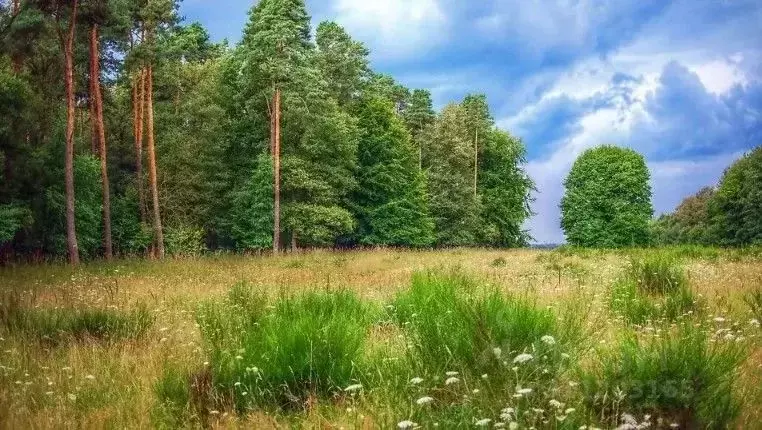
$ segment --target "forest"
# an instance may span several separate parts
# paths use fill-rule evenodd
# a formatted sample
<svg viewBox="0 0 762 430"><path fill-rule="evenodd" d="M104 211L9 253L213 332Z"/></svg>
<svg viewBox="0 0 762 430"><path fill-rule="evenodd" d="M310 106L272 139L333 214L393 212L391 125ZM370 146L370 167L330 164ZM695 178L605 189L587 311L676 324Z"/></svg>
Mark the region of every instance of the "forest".
<svg viewBox="0 0 762 430"><path fill-rule="evenodd" d="M5 168L1 196L3 254L39 258L68 256L70 261L119 255L193 254L203 249L256 250L332 246L520 246L528 241L522 224L529 214L529 194L533 185L522 168L525 150L519 138L495 127L485 96L473 94L434 113L429 91L409 89L369 68L368 50L332 21L319 24L313 38L308 15L302 2L261 2L254 8L239 45L215 44L201 24L180 24L176 1L82 1L15 2L2 11L3 50L1 82L5 122L1 146Z"/></svg>
<svg viewBox="0 0 762 430"><path fill-rule="evenodd" d="M324 247L395 246L419 248L465 246L520 247L532 242L524 224L530 215L534 184L524 169L526 149L520 137L496 126L485 95L472 94L435 112L428 89L410 89L370 68L369 51L335 22L321 22L312 33L309 14L301 0L260 2L253 8L239 44L214 43L202 25L182 22L176 1L87 0L11 1L0 10L1 46L0 73L3 125L0 131L0 158L4 166L0 188L0 261L80 260L136 255L194 255L206 250L230 250L240 252ZM570 244L602 247L686 243L744 245L760 242L759 149L728 174L708 210L705 204L713 190L703 190L671 214L652 221L648 168L617 184L633 193L610 193L591 185L579 195L599 197L599 207L566 207L573 196L564 199L564 228ZM596 231L579 237L570 218ZM628 156L613 151L607 166L621 165ZM588 177L603 174L592 163Z"/></svg>

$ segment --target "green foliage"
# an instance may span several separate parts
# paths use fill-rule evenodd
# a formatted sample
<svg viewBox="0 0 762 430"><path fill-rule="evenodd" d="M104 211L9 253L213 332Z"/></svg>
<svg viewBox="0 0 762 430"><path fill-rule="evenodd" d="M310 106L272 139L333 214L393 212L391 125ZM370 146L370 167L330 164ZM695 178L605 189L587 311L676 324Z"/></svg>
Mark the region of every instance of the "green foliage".
<svg viewBox="0 0 762 430"><path fill-rule="evenodd" d="M417 169L415 153L410 143L409 134L389 103L379 98L372 98L365 101L360 117L360 122L363 126L360 137L358 153L358 179L359 187L353 198L359 224L360 243L368 245L385 245L422 247L430 245L433 241L433 224L428 211L425 176Z"/></svg>
<svg viewBox="0 0 762 430"><path fill-rule="evenodd" d="M0 205L0 245L12 240L17 232L23 228L30 225L32 221L31 216L31 212L26 208L15 205Z"/></svg>
<svg viewBox="0 0 762 430"><path fill-rule="evenodd" d="M676 330L665 332L662 336L640 339L634 335L628 335L619 342L614 350L602 353L600 359L582 376L582 385L589 407L597 411L608 425L617 425L622 412L634 416L651 415L651 421L663 420L665 424L677 423L680 428L730 428L739 411L739 403L733 392L734 382L738 368L745 359L744 347L735 342L716 341L710 338L705 327L695 327L691 322L679 326Z"/></svg>
<svg viewBox="0 0 762 430"><path fill-rule="evenodd" d="M128 187L124 195L114 196L111 201L112 215L112 237L115 251L119 254L124 255L138 255L145 254L151 245L153 238L153 231L151 226L140 221L137 192L134 187Z"/></svg>
<svg viewBox="0 0 762 430"><path fill-rule="evenodd" d="M74 159L75 207L75 219L80 256L91 258L95 257L101 249L102 241L102 199L100 169L100 162L92 156L79 156ZM56 234L53 239L53 248L56 255L66 255L66 240L64 224L65 216L65 196L62 183L55 188L48 190L47 201L49 209L58 221L55 227Z"/></svg>
<svg viewBox="0 0 762 430"><path fill-rule="evenodd" d="M532 214L530 208L531 199L530 195L535 185L521 166L525 161L525 148L521 140L507 133L496 129L486 134L482 150L479 177L479 190L482 207L481 236L484 243L494 246L509 247L525 246L530 239L528 234L523 228L524 222Z"/></svg>
<svg viewBox="0 0 762 430"><path fill-rule="evenodd" d="M169 366L165 365L162 375L154 385L154 391L158 400L157 404L152 411L152 417L155 425L160 428L179 428L189 421L192 415L191 408L191 395L190 382L191 376L186 372L180 370L173 366Z"/></svg>
<svg viewBox="0 0 762 430"><path fill-rule="evenodd" d="M238 249L246 250L259 249L267 249L272 247L273 209L272 160L266 155L261 155L257 162L257 166L246 182L232 194L232 208L230 216L231 224L231 235L237 245Z"/></svg>
<svg viewBox="0 0 762 430"><path fill-rule="evenodd" d="M744 300L757 322L762 322L762 288L757 288L745 294Z"/></svg>
<svg viewBox="0 0 762 430"><path fill-rule="evenodd" d="M673 214L663 215L651 223L651 242L657 245L682 244L702 244L707 245L713 242L709 209L709 203L714 195L714 190L710 188L704 188L695 195L684 199Z"/></svg>
<svg viewBox="0 0 762 430"><path fill-rule="evenodd" d="M202 254L206 249L204 241L205 234L202 229L186 226L174 226L165 228L165 245L166 251L169 255L178 256L196 256Z"/></svg>
<svg viewBox="0 0 762 430"><path fill-rule="evenodd" d="M469 133L467 112L465 108L454 104L445 107L425 137L426 142L424 164L427 171L430 209L435 222L436 244L446 246L460 246L472 244L477 241L481 203L474 187L474 159L475 135Z"/></svg>
<svg viewBox="0 0 762 430"><path fill-rule="evenodd" d="M370 52L362 43L352 40L343 28L334 22L325 21L319 24L316 30L317 64L327 82L329 94L333 97L343 106L350 104L357 96L364 81L370 73L368 56Z"/></svg>
<svg viewBox="0 0 762 430"><path fill-rule="evenodd" d="M712 221L714 234L720 244L735 246L762 244L762 147L758 147L735 163L726 171L718 187L709 204L709 210Z"/></svg>
<svg viewBox="0 0 762 430"><path fill-rule="evenodd" d="M637 257L631 259L628 276L635 282L639 289L651 294L664 294L677 290L687 283L683 268L678 263L675 258L666 253L654 252Z"/></svg>
<svg viewBox="0 0 762 430"><path fill-rule="evenodd" d="M642 245L648 243L648 223L653 213L648 169L642 156L632 150L609 146L602 146L584 152L575 162L565 182L566 192L561 204L562 214L562 225L569 243L575 245L606 248Z"/></svg>
<svg viewBox="0 0 762 430"><path fill-rule="evenodd" d="M209 354L215 389L234 403L239 411L261 402L268 402L276 406L297 407L311 394L325 396L341 390L353 382L367 333L369 310L354 294L344 291L325 293L309 292L296 297L282 297L270 307L261 307L262 299L254 298L255 305L241 304L242 298L248 303L252 294L239 286L229 296L225 303L208 306L199 310L198 319L205 345Z"/></svg>

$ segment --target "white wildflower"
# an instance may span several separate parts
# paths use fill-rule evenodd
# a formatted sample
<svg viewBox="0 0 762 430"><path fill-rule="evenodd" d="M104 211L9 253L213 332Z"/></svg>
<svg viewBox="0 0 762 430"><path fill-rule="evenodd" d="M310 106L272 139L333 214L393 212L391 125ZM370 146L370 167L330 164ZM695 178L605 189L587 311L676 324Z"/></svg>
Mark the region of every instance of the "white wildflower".
<svg viewBox="0 0 762 430"><path fill-rule="evenodd" d="M456 384L456 383L460 382L459 378L453 376L446 379L445 384L448 385Z"/></svg>
<svg viewBox="0 0 762 430"><path fill-rule="evenodd" d="M637 425L638 424L637 419L633 416L629 414L625 413L624 412L621 416L621 421L625 424Z"/></svg>
<svg viewBox="0 0 762 430"><path fill-rule="evenodd" d="M488 418L484 418L475 422L475 425L481 427L487 426L492 420Z"/></svg>
<svg viewBox="0 0 762 430"><path fill-rule="evenodd" d="M482 374L481 377L482 379L487 380L488 378L488 374L484 373L486 374Z"/></svg>
<svg viewBox="0 0 762 430"><path fill-rule="evenodd" d="M713 322L722 323L726 321L724 317L715 317Z"/></svg>
<svg viewBox="0 0 762 430"><path fill-rule="evenodd" d="M568 408L564 411L565 415L566 413L567 415L572 413L576 411L576 409L574 408Z"/></svg>
<svg viewBox="0 0 762 430"><path fill-rule="evenodd" d="M669 426L672 428L678 428L680 427L679 424L673 422L673 424L672 422Z"/></svg>
<svg viewBox="0 0 762 430"><path fill-rule="evenodd" d="M531 393L532 393L533 390L530 388L520 388L516 390L516 393L523 396L523 395L527 395Z"/></svg>
<svg viewBox="0 0 762 430"><path fill-rule="evenodd" d="M559 409L563 407L564 405L564 404L554 399L552 399L549 401L549 405L555 408Z"/></svg>
<svg viewBox="0 0 762 430"><path fill-rule="evenodd" d="M434 400L433 398L428 396L424 396L416 400L416 403L419 405L425 405L433 402Z"/></svg>
<svg viewBox="0 0 762 430"><path fill-rule="evenodd" d="M477 394L481 391L478 389L473 389L472 392L473 394Z"/></svg>
<svg viewBox="0 0 762 430"><path fill-rule="evenodd" d="M501 356L502 352L501 348L497 347L494 347L493 349L493 353L496 358L499 359Z"/></svg>
<svg viewBox="0 0 762 430"><path fill-rule="evenodd" d="M417 385L424 381L424 379L420 377L415 377L411 379L410 382L413 385Z"/></svg>
<svg viewBox="0 0 762 430"><path fill-rule="evenodd" d="M90 374L84 377L89 380L94 380L96 379L94 375Z"/></svg>
<svg viewBox="0 0 762 430"><path fill-rule="evenodd" d="M517 430L519 428L519 424L515 422L511 422L509 425L509 429L512 430Z"/></svg>
<svg viewBox="0 0 762 430"><path fill-rule="evenodd" d="M459 374L459 372L455 371L448 371L447 373L446 371L446 376L452 377L453 376L458 376Z"/></svg>
<svg viewBox="0 0 762 430"><path fill-rule="evenodd" d="M417 424L412 421L408 420L406 420L399 422L397 425L399 429L410 429L415 427L416 425Z"/></svg>
<svg viewBox="0 0 762 430"><path fill-rule="evenodd" d="M554 345L556 342L554 337L549 335L545 335L541 337L541 341L548 345Z"/></svg>
<svg viewBox="0 0 762 430"><path fill-rule="evenodd" d="M533 355L526 353L522 353L514 358L513 363L520 364L527 362L533 359Z"/></svg>
<svg viewBox="0 0 762 430"><path fill-rule="evenodd" d="M350 385L345 388L344 389L345 392L352 392L360 390L363 387L362 384L353 384L351 385Z"/></svg>

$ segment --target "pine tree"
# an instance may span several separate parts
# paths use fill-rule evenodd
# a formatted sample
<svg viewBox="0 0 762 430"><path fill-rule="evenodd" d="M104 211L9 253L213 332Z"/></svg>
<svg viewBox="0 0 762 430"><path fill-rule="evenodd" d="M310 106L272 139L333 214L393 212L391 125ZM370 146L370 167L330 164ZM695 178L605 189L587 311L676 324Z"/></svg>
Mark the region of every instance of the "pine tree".
<svg viewBox="0 0 762 430"><path fill-rule="evenodd" d="M359 188L355 196L356 211L360 223L359 234L359 242L366 245L379 245L424 247L432 244L434 226L427 207L425 175L417 168L417 157L410 141L410 136L402 121L395 113L393 104L389 101L375 96L365 101L360 116L361 129L358 156L359 167L358 174Z"/></svg>
<svg viewBox="0 0 762 430"><path fill-rule="evenodd" d="M350 105L359 96L363 83L368 79L370 72L368 56L370 52L363 44L352 39L341 26L333 22L321 22L316 30L317 58L317 64L326 82L329 94L335 98L341 107Z"/></svg>
<svg viewBox="0 0 762 430"><path fill-rule="evenodd" d="M249 23L245 29L241 48L245 59L241 77L244 81L241 88L247 96L246 104L250 106L259 104L262 98L267 99L267 108L270 118L270 148L273 159L274 202L273 207L273 250L276 254L280 249L281 219L280 207L281 140L281 122L283 93L293 87L297 77L302 75L307 61L307 51L311 48L309 19L303 0L262 0L252 9Z"/></svg>

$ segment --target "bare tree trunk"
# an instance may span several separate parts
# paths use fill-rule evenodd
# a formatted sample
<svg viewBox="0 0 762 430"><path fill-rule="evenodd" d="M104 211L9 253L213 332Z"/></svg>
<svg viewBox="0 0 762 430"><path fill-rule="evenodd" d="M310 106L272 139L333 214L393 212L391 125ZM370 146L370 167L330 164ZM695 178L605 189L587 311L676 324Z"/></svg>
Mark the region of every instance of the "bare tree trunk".
<svg viewBox="0 0 762 430"><path fill-rule="evenodd" d="M97 121L97 105L96 94L99 77L97 73L99 68L98 60L99 54L95 51L98 49L97 44L97 40L93 41L93 37L97 38L97 34L94 34L95 26L91 26L90 35L89 52L90 58L90 62L89 66L90 70L89 83L89 111L91 130L91 153L97 156L99 147L99 133Z"/></svg>
<svg viewBox="0 0 762 430"><path fill-rule="evenodd" d="M479 139L478 134L478 127L475 132L474 155L474 175L473 186L474 196L475 202L478 198L478 143Z"/></svg>
<svg viewBox="0 0 762 430"><path fill-rule="evenodd" d="M273 151L274 173L274 216L273 239L273 250L274 254L278 254L280 247L280 139L281 89L276 87L274 101L274 136Z"/></svg>
<svg viewBox="0 0 762 430"><path fill-rule="evenodd" d="M91 65L94 66L90 73L95 76L93 85L95 106L95 122L97 130L98 152L100 159L102 187L102 197L103 207L102 211L103 223L104 255L107 260L111 260L113 256L110 203L110 188L108 176L107 161L107 155L105 131L105 126L103 116L103 104L101 87L100 82L100 56L98 42L98 25L94 24L91 29L90 40L90 51L94 58L91 57Z"/></svg>
<svg viewBox="0 0 762 430"><path fill-rule="evenodd" d="M68 33L64 37L59 28L59 37L62 44L64 56L65 88L67 112L66 119L65 164L66 223L67 243L70 264L74 266L79 264L79 253L76 233L75 216L75 198L73 164L74 160L75 104L74 84L73 45L75 34L78 1L74 0L69 25Z"/></svg>
<svg viewBox="0 0 762 430"><path fill-rule="evenodd" d="M133 126L134 132L134 143L136 159L136 185L138 193L140 217L141 222L146 222L147 217L146 212L145 195L143 183L143 151L144 119L145 115L144 111L145 103L145 70L141 68L136 78L138 80L133 84L134 122Z"/></svg>
<svg viewBox="0 0 762 430"><path fill-rule="evenodd" d="M156 257L163 260L165 252L160 212L157 178L157 170L155 148L154 121L153 100L153 82L152 65L147 65L147 78L146 87L147 95L146 99L147 119L147 132L148 140L147 145L149 169L149 179L152 197L153 207L153 214L154 234L156 249Z"/></svg>

